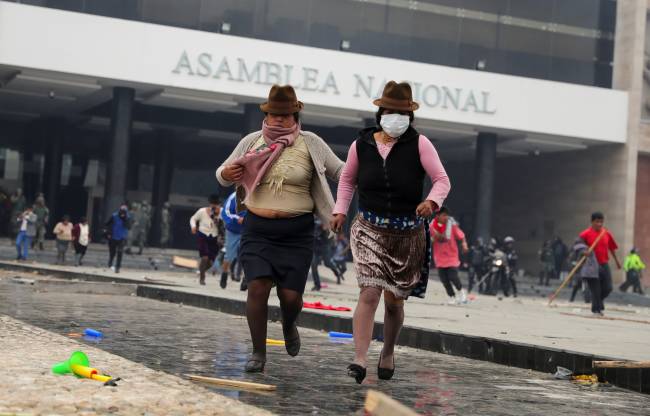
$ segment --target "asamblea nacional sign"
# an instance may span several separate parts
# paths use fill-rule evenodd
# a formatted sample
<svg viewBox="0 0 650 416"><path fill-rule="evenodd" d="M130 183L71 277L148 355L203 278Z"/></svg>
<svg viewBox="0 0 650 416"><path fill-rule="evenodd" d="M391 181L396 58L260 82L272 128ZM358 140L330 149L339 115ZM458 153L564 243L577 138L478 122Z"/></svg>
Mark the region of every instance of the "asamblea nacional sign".
<svg viewBox="0 0 650 416"><path fill-rule="evenodd" d="M251 83L267 87L276 84L289 84L300 90L325 95L355 98L373 99L379 97L388 79L381 79L376 76L351 71L342 73L306 66L295 66L290 64L260 60L248 60L242 57L221 56L207 52L192 54L184 50L180 55L172 73L184 76L208 78L213 80L215 84L226 82ZM455 111L491 115L496 113L497 109L491 101L491 95L489 91L471 89L455 86L419 82L415 80L406 80L411 84L415 101L426 107ZM340 79L346 77L346 85L352 85L353 89L342 88Z"/></svg>

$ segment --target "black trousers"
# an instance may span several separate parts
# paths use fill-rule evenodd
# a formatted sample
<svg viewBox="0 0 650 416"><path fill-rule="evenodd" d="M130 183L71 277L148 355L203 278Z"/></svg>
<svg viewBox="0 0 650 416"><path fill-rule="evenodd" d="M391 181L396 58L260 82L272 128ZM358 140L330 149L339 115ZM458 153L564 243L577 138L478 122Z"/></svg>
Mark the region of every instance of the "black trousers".
<svg viewBox="0 0 650 416"><path fill-rule="evenodd" d="M108 267L110 268L113 264L114 259L116 258L115 266L116 270L119 270L121 266L123 251L125 243L125 240L116 240L110 239L108 243L109 245L109 258Z"/></svg>
<svg viewBox="0 0 650 416"><path fill-rule="evenodd" d="M633 292L636 293L643 294L643 291L641 285L640 279L640 275L639 271L635 270L630 270L626 272L626 281L618 288L625 293L631 285L633 288Z"/></svg>
<svg viewBox="0 0 650 416"><path fill-rule="evenodd" d="M611 272L608 264L599 265L599 278L590 278L584 279L588 282L592 300L592 307L591 309L593 313L600 313L605 310L604 301L611 292L613 288Z"/></svg>
<svg viewBox="0 0 650 416"><path fill-rule="evenodd" d="M468 292L471 292L475 285L475 281L478 282L482 279L484 271L483 272L483 267L479 265L477 266L471 265L468 270ZM479 288L479 292L483 292L482 287L485 285L482 282Z"/></svg>
<svg viewBox="0 0 650 416"><path fill-rule="evenodd" d="M333 263L329 246L325 245L315 245L314 250L311 267L311 272L315 287L320 289L321 285L320 276L318 270L319 265L322 263L328 268L332 271L337 278L337 281L340 281L340 271L337 266Z"/></svg>
<svg viewBox="0 0 650 416"><path fill-rule="evenodd" d="M458 276L458 272L457 268L452 267L448 268L438 268L439 277L449 297L456 296L452 285L459 291L463 288L460 280Z"/></svg>

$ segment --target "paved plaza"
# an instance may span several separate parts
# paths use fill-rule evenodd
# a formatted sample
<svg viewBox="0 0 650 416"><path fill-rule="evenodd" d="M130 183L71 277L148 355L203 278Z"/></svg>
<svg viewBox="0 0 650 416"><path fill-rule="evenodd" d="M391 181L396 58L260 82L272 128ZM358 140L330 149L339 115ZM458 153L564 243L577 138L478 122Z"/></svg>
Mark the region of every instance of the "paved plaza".
<svg viewBox="0 0 650 416"><path fill-rule="evenodd" d="M243 368L248 350L249 336L244 318L201 309L128 296L66 293L62 285L44 291L37 285L19 284L4 272L0 287L0 335L0 349L6 352L0 379L0 412L24 412L37 414L55 409L57 414L102 413L129 414L158 414L162 407L165 414L223 414L262 414L263 409L278 414L359 414L368 388L378 389L425 415L511 415L534 414L557 415L569 413L597 415L644 415L650 403L650 398L614 387L580 387L547 374L401 347L397 349L397 375L391 382L379 381L372 366L364 385L358 386L345 373L345 366L354 353L351 343L332 343L324 332L302 329L303 349L297 358L290 358L281 347L270 347L266 372L260 375L244 374ZM77 348L88 352L94 366L124 379L117 388L101 387L95 382L51 375L48 367ZM277 385L277 393L267 394L230 390L208 390L173 376L185 373L231 378ZM65 335L90 327L103 331L106 337L98 343L71 339ZM282 338L279 324L270 324L270 338ZM371 363L377 358L382 344L373 342L371 349ZM231 399L256 406L260 411L242 405L238 408Z"/></svg>

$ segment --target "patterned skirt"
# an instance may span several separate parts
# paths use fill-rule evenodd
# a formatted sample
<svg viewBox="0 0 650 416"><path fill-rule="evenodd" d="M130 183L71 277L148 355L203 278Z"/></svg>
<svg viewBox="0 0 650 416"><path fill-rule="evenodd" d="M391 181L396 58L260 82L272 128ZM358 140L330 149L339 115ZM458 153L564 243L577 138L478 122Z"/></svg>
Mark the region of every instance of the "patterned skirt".
<svg viewBox="0 0 650 416"><path fill-rule="evenodd" d="M372 222L368 216L361 213L356 219L351 229L351 246L359 287L374 287L389 291L399 298L404 299L413 294L421 279L423 265L426 261L427 242L424 223L413 224L409 227L403 227L397 228L378 225Z"/></svg>

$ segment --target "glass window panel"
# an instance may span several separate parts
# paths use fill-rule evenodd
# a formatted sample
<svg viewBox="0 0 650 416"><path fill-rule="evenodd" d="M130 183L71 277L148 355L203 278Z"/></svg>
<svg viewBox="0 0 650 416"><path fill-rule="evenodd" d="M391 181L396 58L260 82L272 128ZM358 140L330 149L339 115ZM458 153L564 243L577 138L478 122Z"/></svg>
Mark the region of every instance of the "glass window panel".
<svg viewBox="0 0 650 416"><path fill-rule="evenodd" d="M460 0L460 7L464 9L484 12L494 14L504 14L507 10L508 0Z"/></svg>
<svg viewBox="0 0 650 416"><path fill-rule="evenodd" d="M72 173L73 159L71 154L66 153L62 157L62 161L60 179L60 185L65 186L69 185L71 173Z"/></svg>
<svg viewBox="0 0 650 416"><path fill-rule="evenodd" d="M266 14L265 19L264 29L260 34L263 38L274 41L298 44L307 44L308 40L308 33L309 11L310 2L301 0L267 0Z"/></svg>
<svg viewBox="0 0 650 416"><path fill-rule="evenodd" d="M584 37L567 35L558 33L554 33L552 36L552 55L555 57L592 62L596 56L596 48L597 40L593 38L588 38Z"/></svg>
<svg viewBox="0 0 650 416"><path fill-rule="evenodd" d="M508 13L507 14L512 16L545 22L551 21L553 12L553 5L551 0L511 0L509 3Z"/></svg>
<svg viewBox="0 0 650 416"><path fill-rule="evenodd" d="M531 54L544 55L550 54L551 37L549 32L505 25L500 25L498 33L499 44L500 48L507 52L518 52Z"/></svg>
<svg viewBox="0 0 650 416"><path fill-rule="evenodd" d="M230 34L241 36L252 36L254 33L254 15L256 8L256 0L202 0L201 6L200 23L201 30L216 32L220 32L222 23L226 22L230 24Z"/></svg>
<svg viewBox="0 0 650 416"><path fill-rule="evenodd" d="M433 64L452 66L458 66L458 55L459 51L457 42L450 42L442 40L432 40L421 38L412 38L410 44L411 51L410 54L410 59L421 62L425 62Z"/></svg>
<svg viewBox="0 0 650 416"><path fill-rule="evenodd" d="M489 48L465 44L461 44L459 51L459 60L458 67L469 69L476 69L476 66L479 60L484 60L486 63L485 71L501 73L506 72L506 64L505 54L501 51Z"/></svg>
<svg viewBox="0 0 650 416"><path fill-rule="evenodd" d="M615 32L616 20L616 0L600 0L600 8L599 29L603 31L610 32Z"/></svg>
<svg viewBox="0 0 650 416"><path fill-rule="evenodd" d="M587 62L555 57L552 60L551 75L551 79L563 82L567 82L588 85L594 85L594 66L593 62Z"/></svg>
<svg viewBox="0 0 650 416"><path fill-rule="evenodd" d="M594 67L595 74L594 75L594 85L600 87L611 88L612 84L612 75L613 67L608 63L596 63Z"/></svg>
<svg viewBox="0 0 650 416"><path fill-rule="evenodd" d="M341 39L351 42L351 50L356 51L358 48L359 27L362 14L362 5L357 2L352 2L349 0L330 0L326 2L316 0L312 1L312 5L310 15L310 25L309 44L312 46L334 49L339 49Z"/></svg>
<svg viewBox="0 0 650 416"><path fill-rule="evenodd" d="M512 75L524 76L528 77L546 79L549 77L551 65L551 58L547 55L539 55L527 53L505 51L505 58L506 60L505 64L506 68L505 72Z"/></svg>
<svg viewBox="0 0 650 416"><path fill-rule="evenodd" d="M2 149L5 150L4 171L4 179L13 180L18 180L21 176L20 172L21 156L20 152L15 150L7 149Z"/></svg>
<svg viewBox="0 0 650 416"><path fill-rule="evenodd" d="M600 61L609 63L613 61L614 44L614 40L604 39L596 39L596 58Z"/></svg>
<svg viewBox="0 0 650 416"><path fill-rule="evenodd" d="M174 26L190 28L199 28L199 17L201 4L201 0L185 0L181 1L175 0L142 0L142 18L144 21Z"/></svg>
<svg viewBox="0 0 650 416"><path fill-rule="evenodd" d="M594 0L555 0L554 13L552 21L562 24L596 29L599 27L600 9L599 2Z"/></svg>
<svg viewBox="0 0 650 416"><path fill-rule="evenodd" d="M470 19L461 19L460 34L460 44L467 44L489 48L495 48L497 43L497 39L499 35L497 31L500 29L496 23L481 21Z"/></svg>
<svg viewBox="0 0 650 416"><path fill-rule="evenodd" d="M76 11L80 12L83 11L83 0L47 0L45 6L49 7L54 8L72 11Z"/></svg>
<svg viewBox="0 0 650 416"><path fill-rule="evenodd" d="M85 0L85 12L89 13L111 17L129 19L139 19L139 4L138 0Z"/></svg>

